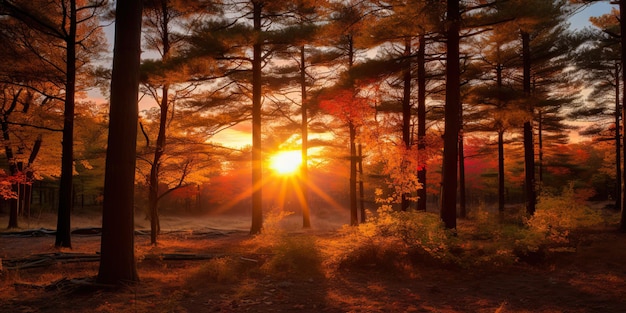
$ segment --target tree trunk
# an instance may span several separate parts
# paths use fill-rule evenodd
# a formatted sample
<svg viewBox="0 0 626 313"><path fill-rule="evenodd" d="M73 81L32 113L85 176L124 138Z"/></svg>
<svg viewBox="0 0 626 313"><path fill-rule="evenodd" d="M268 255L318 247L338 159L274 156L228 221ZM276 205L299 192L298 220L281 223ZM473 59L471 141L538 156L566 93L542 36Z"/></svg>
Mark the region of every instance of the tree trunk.
<svg viewBox="0 0 626 313"><path fill-rule="evenodd" d="M159 194L160 170L161 158L165 152L166 140L167 121L169 112L169 83L164 83L162 87L162 94L159 106L160 112L158 133L151 168L149 180L149 205L151 232L151 244L156 246L158 237L160 230L160 223L158 210ZM160 11L161 17L160 24L161 28L160 32L162 44L162 61L167 62L170 56L169 25L170 18L168 6L168 1L162 1Z"/></svg>
<svg viewBox="0 0 626 313"><path fill-rule="evenodd" d="M538 119L538 128L537 133L538 131L538 138L537 136L538 142L538 171L539 181L540 187L543 180L543 173L544 169L543 162L543 113L541 109L540 110L539 108L537 116L538 115L537 121Z"/></svg>
<svg viewBox="0 0 626 313"><path fill-rule="evenodd" d="M356 141L357 127L352 119L348 123L349 132L350 166L349 188L350 208L350 224L354 226L359 224L358 216L357 197L357 158L358 158L357 154ZM352 35L348 35L348 70L352 69L354 62L354 44ZM352 87L354 87L353 81L352 83Z"/></svg>
<svg viewBox="0 0 626 313"><path fill-rule="evenodd" d="M410 37L406 37L405 40L404 61L403 74L403 84L402 115L402 135L405 148L407 152L403 158L408 157L409 153L408 153L411 149L411 78L412 80L411 71L411 46L412 42ZM401 199L401 210L406 211L409 207L410 203L409 201L410 193L403 192ZM403 166L401 171L405 171L405 166ZM400 182L403 184L406 182Z"/></svg>
<svg viewBox="0 0 626 313"><path fill-rule="evenodd" d="M71 247L71 214L73 206L73 141L75 98L76 72L76 35L77 21L76 0L70 1L69 22L69 33L65 40L66 46L66 75L64 111L64 120L62 138L61 173L59 193L57 224L55 246L58 247Z"/></svg>
<svg viewBox="0 0 626 313"><path fill-rule="evenodd" d="M42 137L40 134L35 141L30 155L28 161L25 171L26 183L24 186L23 204L22 205L25 214L29 219L31 214L32 194L33 190L34 176L32 166L36 158L41 147L42 141Z"/></svg>
<svg viewBox="0 0 626 313"><path fill-rule="evenodd" d="M141 44L142 1L138 0L116 2L115 39L111 85L109 131L106 161L102 227L101 248L101 259L97 281L104 284L120 284L138 281L134 251L134 200L136 153L136 142L138 115L138 93Z"/></svg>
<svg viewBox="0 0 626 313"><path fill-rule="evenodd" d="M523 70L523 89L527 103L527 111L530 116L528 120L524 123L523 128L524 163L525 165L525 190L526 210L528 215L534 215L536 203L535 178L535 168L534 151L533 128L532 126L534 113L534 107L530 98L531 92L531 76L530 36L527 32L521 31L522 44Z"/></svg>
<svg viewBox="0 0 626 313"><path fill-rule="evenodd" d="M12 176L18 173L17 163L14 156L12 148L10 145L10 136L8 124L8 116L15 106L17 102L17 95L13 100L11 108L4 113L2 119L1 124L3 140L5 145L5 155L7 158L9 166L9 174ZM7 201L9 204L9 219L7 228L18 228L19 226L18 222L19 208L18 203L18 199L8 199ZM12 192L18 193L18 188L17 184L12 184Z"/></svg>
<svg viewBox="0 0 626 313"><path fill-rule="evenodd" d="M500 213L504 213L505 197L505 189L504 157L504 130L500 129L498 132L498 209Z"/></svg>
<svg viewBox="0 0 626 313"><path fill-rule="evenodd" d="M358 145L358 161L359 183L359 194L360 216L360 222L365 224L366 220L366 212L364 204L364 181L363 164L363 160L362 145L360 142Z"/></svg>
<svg viewBox="0 0 626 313"><path fill-rule="evenodd" d="M465 167L464 144L464 139L463 130L461 129L459 133L458 151L459 155L459 218L466 218L467 216L466 194L465 173ZM462 121L460 124L462 128Z"/></svg>
<svg viewBox="0 0 626 313"><path fill-rule="evenodd" d="M356 179L357 173L357 161L356 136L356 126L351 122L349 122L349 133L350 155L350 176L349 180L350 204L350 222L352 226L358 225L359 223L358 217L357 198L357 189L356 185L357 181Z"/></svg>
<svg viewBox="0 0 626 313"><path fill-rule="evenodd" d="M615 64L615 111L614 115L615 119L615 148L616 156L615 160L616 168L615 199L615 209L620 211L621 207L621 199L622 195L621 190L622 186L621 167L621 159L620 128L620 114L621 116L620 107L620 65L617 61Z"/></svg>
<svg viewBox="0 0 626 313"><path fill-rule="evenodd" d="M622 36L620 36L621 50L622 78L622 85L626 87L626 37L622 34L626 34L626 0L619 1L620 17L620 32ZM621 213L620 224L619 228L622 232L626 232L626 196L622 196L622 200ZM626 88L622 88L623 95L622 98L622 121L626 121ZM624 156L626 156L626 135L622 137L622 151ZM626 181L626 169L622 174L622 181ZM624 190L621 194L625 194Z"/></svg>
<svg viewBox="0 0 626 313"><path fill-rule="evenodd" d="M418 173L417 171L418 182L422 184L422 188L418 190L417 194L418 198L417 209L421 211L426 211L427 196L426 177L426 145L425 141L426 131L426 81L425 58L425 36L422 32L419 37L419 48L417 52L417 72L418 104L417 108L418 124L417 138L418 142Z"/></svg>
<svg viewBox="0 0 626 313"><path fill-rule="evenodd" d="M309 198L309 190L308 186L309 182L308 173L308 112L307 93L305 57L305 47L304 45L300 47L300 75L301 97L301 134L302 138L301 151L301 157L302 161L301 165L300 182L300 187L302 194L301 204L303 217L303 228L311 228Z"/></svg>
<svg viewBox="0 0 626 313"><path fill-rule="evenodd" d="M460 26L460 9L459 0L447 0L447 17L446 46L447 50L446 57L446 91L445 108L444 143L442 177L442 194L441 217L446 228L451 229L456 228L457 177L458 153L459 118L460 106L460 81L459 48L460 38L459 34Z"/></svg>
<svg viewBox="0 0 626 313"><path fill-rule="evenodd" d="M259 234L262 230L263 225L262 206L262 148L261 137L262 87L262 75L261 71L262 63L262 44L259 39L253 44L252 76L252 150L252 221L250 234ZM259 1L253 1L253 19L254 29L257 33L261 31L261 17L263 3Z"/></svg>
<svg viewBox="0 0 626 313"><path fill-rule="evenodd" d="M502 213L504 212L505 200L505 183L504 160L504 133L505 129L503 125L503 121L501 119L496 121L497 126L498 138L498 211ZM496 81L498 96L497 105L499 110L504 110L503 104L501 100L503 96L502 91L503 86L502 77L503 65L499 63L496 67ZM498 47L498 51L500 51L500 47Z"/></svg>
<svg viewBox="0 0 626 313"><path fill-rule="evenodd" d="M151 231L151 244L156 245L157 243L157 238L160 231L160 227L158 210L159 194L159 176L161 159L165 151L166 139L166 128L169 104L168 99L169 85L165 84L162 89L162 96L160 106L160 113L159 128L157 138L155 145L155 150L149 178L149 207Z"/></svg>

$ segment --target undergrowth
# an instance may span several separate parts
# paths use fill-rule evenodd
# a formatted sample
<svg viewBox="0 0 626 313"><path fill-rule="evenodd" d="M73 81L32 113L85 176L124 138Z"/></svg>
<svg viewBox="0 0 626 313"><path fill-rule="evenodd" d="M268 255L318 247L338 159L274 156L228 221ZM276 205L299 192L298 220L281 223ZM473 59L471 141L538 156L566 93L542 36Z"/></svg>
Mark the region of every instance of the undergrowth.
<svg viewBox="0 0 626 313"><path fill-rule="evenodd" d="M315 237L305 233L290 233L283 229L280 225L284 218L294 213L277 210L272 210L264 216L264 227L261 233L242 243L243 249L248 252L238 257L228 257L211 260L203 267L201 275L215 281L222 282L234 282L242 279L249 275L267 275L278 278L299 277L310 278L321 274L322 256Z"/></svg>
<svg viewBox="0 0 626 313"><path fill-rule="evenodd" d="M379 209L376 216L369 219L367 223L354 227L345 226L341 231L341 248L336 250L326 263L337 268L370 267L398 270L403 270L425 264L433 264L466 268L480 266L497 266L510 265L517 262L536 263L544 261L548 254L561 248L575 249L577 243L572 240L572 232L583 230L605 222L600 212L591 209L577 197L574 188L570 185L563 190L561 194L542 194L538 202L535 214L529 218L523 209L511 210L505 213L493 213L480 208L473 213L470 221L461 220L458 229L453 232L444 228L437 214L413 211L403 212L393 211L389 205L383 204Z"/></svg>
<svg viewBox="0 0 626 313"><path fill-rule="evenodd" d="M319 238L306 232L286 232L279 224L289 213L274 211L266 216L263 233L252 238L243 243L244 250L249 251L258 262L254 264L231 258L213 260L206 265L205 274L217 281L239 280L242 273L254 273L279 277L310 277L323 274L332 274L342 270L363 269L373 269L406 273L412 273L421 266L436 266L470 268L485 266L507 266L518 262L535 263L542 262L552 251L560 247L575 248L576 243L571 240L572 232L603 223L602 215L597 211L591 209L577 199L571 185L560 194L542 194L538 202L535 214L529 218L523 209L509 210L505 214L490 212L484 208L474 210L469 220L459 220L459 228L453 231L445 229L438 214L416 211L393 211L389 205L383 204L368 221L357 226L344 226L334 238ZM248 264L248 268L242 268L243 264Z"/></svg>
<svg viewBox="0 0 626 313"><path fill-rule="evenodd" d="M438 216L430 213L413 211L409 212L399 212L391 210L389 206L382 206L375 217L371 217L367 222L354 227L346 226L340 231L341 237L338 241L338 246L330 252L326 262L326 267L338 269L363 268L373 268L396 271L402 271L410 270L416 262L435 264L444 264L453 263L454 256L449 249L455 239L451 232L445 230Z"/></svg>

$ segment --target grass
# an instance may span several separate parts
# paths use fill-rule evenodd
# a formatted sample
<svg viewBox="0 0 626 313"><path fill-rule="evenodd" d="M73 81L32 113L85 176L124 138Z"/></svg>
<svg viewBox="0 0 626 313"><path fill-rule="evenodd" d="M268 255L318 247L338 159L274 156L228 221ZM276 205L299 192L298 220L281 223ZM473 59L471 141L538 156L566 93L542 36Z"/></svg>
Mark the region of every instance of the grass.
<svg viewBox="0 0 626 313"><path fill-rule="evenodd" d="M72 306L93 308L93 312L190 312L218 308L229 312L262 311L264 307L278 311L295 309L336 312L384 307L391 311L402 311L412 307L426 312L441 309L446 302L439 294L445 292L447 283L454 281L455 288L462 288L475 297L483 297L478 303L466 297L445 305L487 312L516 312L511 301L504 307L501 298L491 300L472 285L474 281L489 280L489 277L474 276L466 281L456 275L471 267L473 273L501 271L507 275L485 285L498 283L533 284L526 289L544 288L540 281L546 275L558 280L563 276L561 288L570 284L577 286L588 285L610 287L617 292L605 294L620 298L626 279L622 273L611 270L619 266L612 264L610 269L592 269L591 274L581 275L571 269L557 275L555 265L540 266L561 252L557 249L564 247L590 260L605 260L608 248L589 249L593 236L585 232L615 224L617 214L588 207L571 201L570 194L542 196L535 218L527 219L522 212L501 216L483 208L475 210L468 220L459 220L457 233L446 232L435 213L381 211L366 223L356 227L347 226L336 232L295 231L285 229L284 220L289 214L277 212L267 217L263 234L253 237L240 232L222 237L209 237L168 234L163 236L158 247L150 247L148 237L137 237L138 256L162 253L224 253L224 257L203 261L173 262L150 258L140 258L138 264L141 283L118 292L100 291L83 295L60 296L56 293L39 288L65 277L94 277L97 272L97 263L58 265L40 269L1 271L0 276L0 311L30 307L39 312L79 312ZM82 251L95 252L98 248L97 237L81 237L73 244ZM39 243L34 246L49 249L54 239L46 238L12 239L0 238L0 244L51 241L48 245ZM541 265L524 270L527 276L519 278L517 270L527 263ZM570 215L566 223L552 219L563 211ZM528 278L533 271L543 271L535 281ZM581 296L572 290L572 300ZM517 293L523 293L514 285L510 286ZM588 241L584 244L577 238L584 238ZM576 311L564 306L563 311ZM524 296L533 300L534 294ZM621 241L617 234L601 236L614 236Z"/></svg>

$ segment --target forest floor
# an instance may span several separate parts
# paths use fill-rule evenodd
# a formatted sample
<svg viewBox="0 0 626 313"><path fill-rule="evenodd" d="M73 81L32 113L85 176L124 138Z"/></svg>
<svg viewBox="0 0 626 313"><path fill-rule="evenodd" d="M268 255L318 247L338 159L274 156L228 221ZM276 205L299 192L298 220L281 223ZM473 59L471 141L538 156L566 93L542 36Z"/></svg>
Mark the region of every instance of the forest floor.
<svg viewBox="0 0 626 313"><path fill-rule="evenodd" d="M268 269L266 262L272 255L282 252L259 249L246 231L244 223L223 229L193 227L175 218L164 218L163 229L186 229L182 231L164 231L156 248L150 245L148 235L136 235L137 267L141 282L119 289L96 288L89 284L97 274L98 262L89 260L18 269L10 261L41 254L78 253L82 255L96 255L100 248L100 236L75 234L72 239L73 249L58 249L54 247L54 236L18 237L0 233L0 255L5 266L0 272L0 312L24 313L39 312L498 312L626 312L626 235L615 231L615 225L607 225L584 233L575 247L551 254L537 264L518 263L467 268L444 266L430 262L414 264L405 270L391 270L371 264L353 268L323 266L331 256L324 253L328 247L341 247L342 238L336 230L328 229L306 231L290 230L287 236L313 238L321 252L320 263L298 274L280 270L280 265ZM47 215L24 223L24 229L46 228L55 216ZM73 227L98 227L93 219L74 217ZM207 257L202 260L168 260L164 255L185 256L192 255ZM6 226L6 216L0 216L0 223Z"/></svg>

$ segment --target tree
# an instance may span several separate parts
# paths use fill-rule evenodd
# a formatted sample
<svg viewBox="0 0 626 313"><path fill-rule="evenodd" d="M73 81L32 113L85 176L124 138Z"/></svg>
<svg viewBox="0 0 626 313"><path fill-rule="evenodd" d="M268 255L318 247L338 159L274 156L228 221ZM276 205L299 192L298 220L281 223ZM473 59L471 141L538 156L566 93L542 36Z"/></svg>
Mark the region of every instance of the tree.
<svg viewBox="0 0 626 313"><path fill-rule="evenodd" d="M405 178L418 174L420 183L424 184L426 179L424 161L425 148L424 141L426 126L425 116L426 112L426 41L434 31L440 23L440 17L443 11L440 4L436 1L412 0L399 0L390 2L388 7L382 6L377 18L367 31L374 42L383 53L379 53L379 58L365 61L360 67L371 66L373 71L378 71L376 79L384 79L389 87L382 88L382 93L387 94L378 109L383 110L388 114L402 114L398 117L401 131L401 140L407 153L401 153L397 157L422 159L416 166L408 166L413 160L405 159L399 169L403 174L396 176L401 179L392 183L403 190L399 200L401 210L407 210L417 191L418 195L417 201L420 209L425 210L426 194L424 188L413 188L418 185ZM415 139L413 128L416 123L417 137ZM417 100L413 93L417 86ZM414 119L415 111L417 111L417 124ZM413 107L417 101L417 110ZM417 85L412 84L416 78ZM417 141L417 152L414 146Z"/></svg>
<svg viewBox="0 0 626 313"><path fill-rule="evenodd" d="M538 42L556 32L562 27L567 11L567 1L561 0L553 1L511 1L496 3L495 8L499 13L501 18L510 21L516 28L520 36L521 54L522 90L524 94L523 103L528 116L523 126L524 161L525 167L525 190L526 210L529 215L534 214L537 199L536 180L535 144L534 122L537 115L537 107L541 94L533 94L533 78L541 68L536 62L540 59L538 54L545 53L552 53L551 49L543 52L538 46L533 46Z"/></svg>
<svg viewBox="0 0 626 313"><path fill-rule="evenodd" d="M622 89L623 93L622 100L622 121L626 121L626 99L626 36L622 35L626 33L626 4L625 0L620 0L619 2L620 16L619 14L620 28L620 34L622 34L620 37L621 50L622 78L622 86L625 86ZM620 225L619 229L623 232L626 232L626 196L622 196L622 205L621 212ZM622 154L626 156L626 134L622 138ZM623 171L622 175L622 181L626 181L626 171ZM626 194L624 191L623 194Z"/></svg>
<svg viewBox="0 0 626 313"><path fill-rule="evenodd" d="M252 129L252 191L252 220L250 234L257 234L261 232L263 227L263 166L262 132L264 85L263 67L268 63L273 51L268 47L272 44L271 37L272 33L280 26L280 19L288 2L282 1L251 0L233 3L229 4L233 14L227 14L221 21L207 21L200 23L194 33L192 40L193 49L189 50L199 56L211 54L219 62L224 79L230 81L221 89L232 91L234 95L239 96L238 103L246 108L250 114ZM251 106L243 105L243 98L251 100Z"/></svg>
<svg viewBox="0 0 626 313"><path fill-rule="evenodd" d="M618 11L613 9L611 13L600 17L591 18L592 24L599 30L591 30L583 35L588 37L590 46L580 49L575 56L575 64L580 70L583 79L591 84L593 89L588 98L590 105L579 108L571 114L572 118L589 120L595 122L593 126L586 129L580 134L597 136L606 129L607 120L613 119L613 133L612 138L614 142L615 160L615 181L614 190L615 208L621 210L621 188L622 183L621 176L621 137L620 130L621 106L620 99L621 77L620 48L618 35L619 29ZM610 140L608 137L602 140Z"/></svg>
<svg viewBox="0 0 626 313"><path fill-rule="evenodd" d="M97 281L104 284L119 284L138 281L134 251L134 196L136 152L136 141L138 114L138 97L141 45L142 0L132 1L117 1L116 10L115 39L111 84L109 132L106 162L101 245L101 258Z"/></svg>
<svg viewBox="0 0 626 313"><path fill-rule="evenodd" d="M263 159L262 146L261 126L262 120L262 72L263 58L262 54L263 44L259 37L253 42L252 51L253 56L251 61L252 69L252 189L252 220L250 234L259 234L262 230L263 226L262 201L262 186L263 182L262 173L262 157ZM259 33L262 29L262 12L265 2L252 0L252 9L253 31Z"/></svg>
<svg viewBox="0 0 626 313"><path fill-rule="evenodd" d="M513 38L509 38L511 33L501 23L500 27L495 27L491 34L485 37L486 46L482 52L484 56L484 69L485 75L495 72L495 86L488 84L483 84L476 87L471 91L468 98L468 102L477 106L478 114L485 114L489 116L481 116L484 120L486 117L484 128L497 131L498 163L498 208L499 212L503 212L505 203L505 180L504 163L505 159L504 152L504 133L509 127L512 114L512 109L508 104L511 99L510 95L514 92L513 88L505 86L504 79L504 69L518 58L514 51L503 49L504 44L513 41ZM487 80L493 81L494 76L487 76Z"/></svg>
<svg viewBox="0 0 626 313"><path fill-rule="evenodd" d="M460 103L460 85L459 44L460 38L459 33L461 20L460 5L458 0L447 0L447 4L446 55L446 89L445 112L443 165L441 217L446 228L451 229L456 228L457 177L459 121Z"/></svg>
<svg viewBox="0 0 626 313"><path fill-rule="evenodd" d="M177 56L184 36L174 31L174 26L184 29L188 28L182 20L189 19L193 16L209 9L204 4L194 1L151 0L145 2L144 13L144 30L148 49L159 51L161 58L158 62L148 62L144 72L147 76L143 83L148 92L157 102L160 113L158 117L158 131L152 156L150 173L147 180L149 192L148 208L151 224L151 243L156 244L160 227L158 211L159 190L161 159L166 153L167 131L170 115L170 109L174 104L178 94L188 94L187 90L194 89L191 84L178 90L174 89L177 82L187 79L179 73L180 65L175 70L170 68L171 59Z"/></svg>
<svg viewBox="0 0 626 313"><path fill-rule="evenodd" d="M349 151L350 166L349 170L350 210L350 225L358 225L357 182L358 163L362 161L357 154L357 137L360 125L363 121L357 111L363 102L358 96L358 88L355 84L355 77L350 72L355 64L358 51L363 49L365 45L365 32L370 12L366 11L366 4L354 1L343 3L335 3L331 17L331 21L325 28L323 34L327 36L330 45L337 50L336 55L346 59L337 58L344 62L345 72L331 92L338 96L338 106L344 111L338 115L346 123L349 134ZM355 108L349 108L354 104Z"/></svg>
<svg viewBox="0 0 626 313"><path fill-rule="evenodd" d="M37 136L31 149L31 153L26 162L22 155L26 152L24 137L17 135L21 139L15 152L11 138L9 126L11 124L10 117L16 110L19 103L22 102L22 114L27 112L32 100L32 95L21 96L23 89L15 90L9 86L5 86L1 99L2 103L0 110L0 124L5 155L7 159L9 167L9 181L12 181L11 186L13 197L3 197L10 200L10 211L8 228L17 228L19 212L30 213L30 195L32 190L33 174L32 166L41 146L42 138L41 133Z"/></svg>
<svg viewBox="0 0 626 313"><path fill-rule="evenodd" d="M74 155L74 143L73 139L74 129L75 105L77 86L77 76L89 61L87 54L92 53L91 57L97 56L100 31L97 18L100 10L106 6L106 0L71 0L57 2L3 1L2 6L7 13L48 38L52 44L47 49L62 49L62 54L50 54L50 50L46 51L36 51L37 55L51 65L64 76L63 88L65 92L64 97L64 115L61 163L61 173L56 237L55 246L60 247L71 247L70 222L70 216L73 204L72 184Z"/></svg>
<svg viewBox="0 0 626 313"><path fill-rule="evenodd" d="M309 197L310 190L309 171L309 148L310 123L315 112L310 98L310 94L318 75L311 68L325 61L323 49L317 47L319 39L319 26L314 23L322 18L320 11L326 5L326 1L304 0L297 0L285 7L288 12L280 22L284 27L274 32L271 40L274 44L278 58L289 63L285 66L276 66L266 76L266 86L274 93L278 94L280 99L273 99L272 102L277 106L275 110L286 119L286 125L279 125L288 131L290 137L296 127L299 128L301 144L301 166L298 181L298 191L301 195L299 202L302 212L303 228L311 228L311 223ZM299 89L300 99L296 99L291 95L295 88ZM295 116L299 110L300 118L298 122Z"/></svg>

